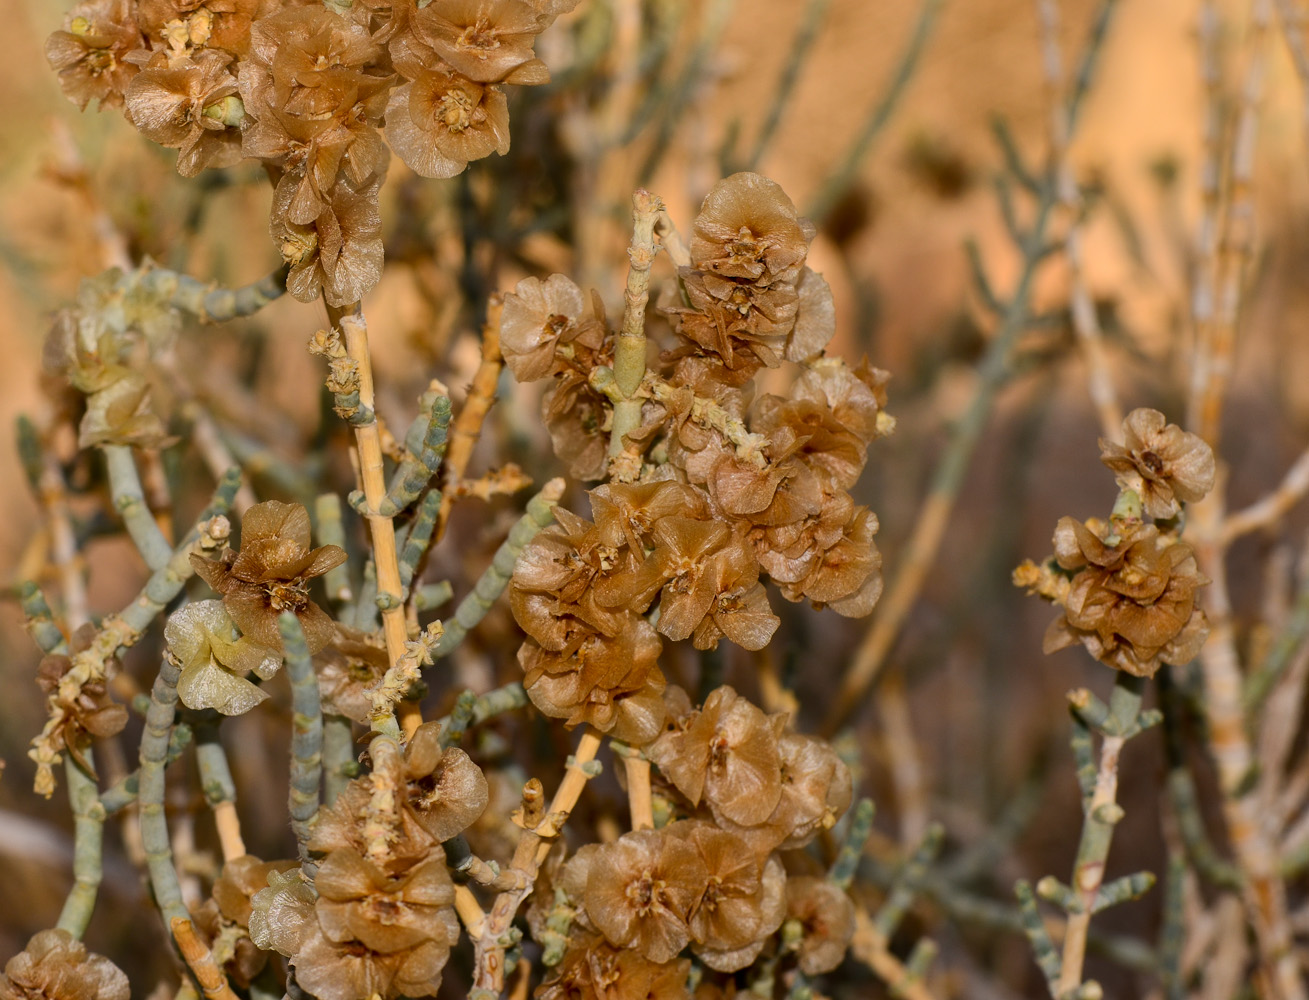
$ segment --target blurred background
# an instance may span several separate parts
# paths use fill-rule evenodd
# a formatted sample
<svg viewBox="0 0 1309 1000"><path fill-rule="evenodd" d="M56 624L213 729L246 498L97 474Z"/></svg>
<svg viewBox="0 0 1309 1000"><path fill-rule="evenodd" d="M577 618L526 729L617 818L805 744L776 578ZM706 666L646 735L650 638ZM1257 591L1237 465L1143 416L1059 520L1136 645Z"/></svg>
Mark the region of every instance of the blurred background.
<svg viewBox="0 0 1309 1000"><path fill-rule="evenodd" d="M920 512L951 429L976 390L976 367L998 325L969 269L969 240L998 295L1009 295L1025 263L1008 232L996 183L1006 165L997 120L1034 173L1048 161L1052 98L1036 2L1019 0L870 3L866 0L674 0L646 5L643 58L628 60L608 37L607 0L586 0L538 43L556 81L514 98L512 151L449 182L414 179L394 157L384 199L389 272L367 303L384 406L404 407L435 376L459 401L476 367L484 297L530 274L560 270L601 291L614 317L620 311L630 190L639 182L662 196L685 234L702 196L723 173L749 166L775 179L820 226L810 262L832 285L838 309L837 353L888 369L896 435L875 445L855 498L877 511L888 580ZM1043 559L1058 516L1106 516L1117 488L1098 460L1099 428L1068 314L1069 269L1058 255L1035 271L1029 324L972 456L940 549L871 693L851 714L864 791L878 802L876 846L915 845L931 819L943 822L958 891L1011 908L1013 880L1069 872L1081 818L1067 739L1066 690L1084 684L1106 693L1110 673L1077 649L1043 658L1040 637L1055 611L1010 586L1010 570L1023 558ZM1205 90L1197 0L1118 4L1068 156L1082 196L1084 275L1124 406L1151 405L1182 419L1208 110L1236 108L1252 51L1264 53L1251 203L1254 234L1223 444L1233 508L1266 494L1309 441L1309 195L1305 88L1280 29L1252 42L1247 4L1217 4L1217 80ZM8 43L0 68L0 266L1 426L51 409L42 393L41 344L53 311L76 295L79 280L103 270L97 212L106 212L133 254L234 286L261 277L278 263L267 232L268 184L247 167L187 181L117 113L80 113L64 99L41 51L64 13L52 0L0 0ZM14 600L0 601L0 902L0 957L55 919L69 879L70 823L65 802L35 799L25 749L41 720L35 653ZM283 300L258 317L258 337L197 331L229 365L203 371L215 400L240 370L261 410L231 425L297 469L320 420L321 374L303 344L324 319L320 308ZM905 933L930 931L944 950L938 996L1040 997L1045 988L1022 936L993 922L954 920L944 903L927 901ZM869 623L814 615L773 598L789 638L782 667L799 700L799 728L816 730ZM1124 820L1109 875L1163 866L1160 741L1133 742L1122 769ZM1121 948L1091 962L1109 997L1146 996L1155 986L1139 947L1159 935L1159 892L1096 921ZM20 471L12 434L0 435L0 559L9 585L43 560L41 515ZM1295 514L1280 533L1251 535L1232 550L1232 596L1243 641L1254 641L1271 577L1306 521ZM540 482L557 472L528 396L505 383L479 467L512 457ZM150 931L113 924L143 890L121 846L110 846L105 900L88 940L100 951L159 948ZM471 581L514 513L513 503L465 503L438 569ZM87 545L91 608L103 614L129 601L145 576L128 542L117 535ZM1064 69L1076 66L1100 4L1071 0L1057 4ZM277 791L240 799L247 830L282 805ZM461 668L493 682L514 665L470 658ZM1016 191L1016 213L1028 221L1032 204ZM266 495L283 495L287 481L271 475ZM867 982L848 996L881 995ZM257 757L233 764L257 774ZM1200 785L1213 778L1197 758Z"/></svg>

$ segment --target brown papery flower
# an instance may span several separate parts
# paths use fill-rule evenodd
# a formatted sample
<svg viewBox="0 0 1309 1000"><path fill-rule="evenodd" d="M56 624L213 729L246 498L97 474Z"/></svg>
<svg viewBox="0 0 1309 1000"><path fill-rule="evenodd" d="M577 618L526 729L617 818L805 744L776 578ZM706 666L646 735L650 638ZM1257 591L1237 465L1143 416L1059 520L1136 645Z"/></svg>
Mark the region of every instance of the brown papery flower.
<svg viewBox="0 0 1309 1000"><path fill-rule="evenodd" d="M95 739L102 739L115 735L125 727L128 717L127 709L110 699L105 681L92 681L82 685L76 698L71 702L60 699L59 704L64 710L59 724L50 735L51 748L57 750L64 749L89 774L94 775L95 771L83 754ZM37 684L46 695L54 695L58 692L61 680L72 667L72 655L48 654L42 658L38 667ZM73 637L72 647L74 655L90 646L96 635L95 627L88 624L80 627ZM109 662L109 669L115 673L118 669L117 659Z"/></svg>
<svg viewBox="0 0 1309 1000"><path fill-rule="evenodd" d="M318 920L327 938L338 943L353 941L383 955L414 948L432 940L447 947L457 939L457 925L451 926L449 906L453 903L454 889L443 858L438 854L394 878L350 848L335 850L320 862L313 884L321 896L316 907Z"/></svg>
<svg viewBox="0 0 1309 1000"><path fill-rule="evenodd" d="M434 0L414 15L413 28L416 35L459 73L473 80L484 83L505 82L517 84L540 84L548 81L548 70L534 56L532 48L535 36L547 23L531 5L521 0Z"/></svg>
<svg viewBox="0 0 1309 1000"><path fill-rule="evenodd" d="M129 1000L130 988L126 974L107 958L90 952L69 932L61 929L42 930L30 939L25 949L7 962L0 978L0 1000Z"/></svg>
<svg viewBox="0 0 1309 1000"><path fill-rule="evenodd" d="M791 850L805 846L823 829L830 829L850 805L854 793L850 770L827 742L804 734L786 732L779 739L782 792L777 806L765 822L759 826L738 828L730 824L723 824L738 833L759 851Z"/></svg>
<svg viewBox="0 0 1309 1000"><path fill-rule="evenodd" d="M230 56L217 52L200 52L192 59L183 59L173 64L146 68L136 75L126 93L126 113L143 135L163 146L179 150L177 169L182 176L194 176L207 167L228 167L241 159L241 131L226 122L226 100L237 94L236 79L227 66Z"/></svg>
<svg viewBox="0 0 1309 1000"><path fill-rule="evenodd" d="M809 245L793 203L778 184L757 174L742 171L719 181L707 195L695 220L689 246L693 267L728 278L746 279L764 284L794 280L798 277Z"/></svg>
<svg viewBox="0 0 1309 1000"><path fill-rule="evenodd" d="M308 597L309 581L346 561L346 553L335 544L311 549L310 521L303 505L269 501L250 507L243 518L241 551L221 561L206 560L193 553L190 560L197 573L222 595L228 612L243 634L265 647L283 648L277 621L281 612L290 611L300 620L310 652L315 654L331 641L334 631L332 619Z"/></svg>
<svg viewBox="0 0 1309 1000"><path fill-rule="evenodd" d="M518 283L513 292L505 295L501 321L500 340L505 361L520 382L537 380L554 373L556 349L577 343L593 351L599 349L604 333L603 323L585 316L585 303L582 291L569 277L553 273L544 282L532 276Z"/></svg>
<svg viewBox="0 0 1309 1000"><path fill-rule="evenodd" d="M704 798L715 815L742 826L753 826L766 821L777 805L781 794L781 770L778 744L781 718L771 718L726 685L711 692L699 713L693 713L685 728L662 734L646 751L649 757L694 807Z"/></svg>
<svg viewBox="0 0 1309 1000"><path fill-rule="evenodd" d="M372 99L391 85L392 77L366 72L378 63L383 51L364 28L319 4L300 7L288 7L256 21L252 26L250 58L243 61L240 73L242 95L251 109L270 105L302 118L321 118L341 114L360 101Z"/></svg>
<svg viewBox="0 0 1309 1000"><path fill-rule="evenodd" d="M93 99L98 99L101 108L122 107L124 94L138 67L126 59L128 54L143 48L141 35L133 15L133 5L127 0L88 0L73 7L65 16L63 30L54 32L47 40L45 47L46 58L56 72L65 95L82 110Z"/></svg>
<svg viewBox="0 0 1309 1000"><path fill-rule="evenodd" d="M316 664L323 713L343 716L363 725L370 724L372 708L370 689L380 681L391 663L381 634L370 634L336 623L335 637L327 648L322 651Z"/></svg>
<svg viewBox="0 0 1309 1000"><path fill-rule="evenodd" d="M744 840L705 821L689 820L675 823L667 828L669 835L682 836L696 848L706 872L704 887L690 912L689 925L693 940L709 952L728 953L759 943L780 926L785 912L784 874L779 861L762 859ZM719 963L709 962L717 971L736 971ZM747 966L754 959L752 955L735 968ZM771 864L767 878L764 871Z"/></svg>
<svg viewBox="0 0 1309 1000"><path fill-rule="evenodd" d="M831 971L841 964L855 930L855 912L853 903L844 891L824 879L813 877L796 877L786 881L787 917L799 921L803 932L798 951L800 969L807 975L817 975Z"/></svg>
<svg viewBox="0 0 1309 1000"><path fill-rule="evenodd" d="M598 935L574 933L570 938L570 945L559 965L534 994L537 1000L689 1000L686 984L690 970L690 961L685 959L663 963L651 962L635 951L613 947Z"/></svg>
<svg viewBox="0 0 1309 1000"><path fill-rule="evenodd" d="M698 851L691 843L666 829L634 831L598 849L590 865L585 894L586 912L595 926L616 946L632 949L650 961L660 963L673 959L691 939L687 919L691 909L703 891L708 873Z"/></svg>
<svg viewBox="0 0 1309 1000"><path fill-rule="evenodd" d="M278 164L293 178L294 193L286 204L286 220L302 226L312 225L330 204L338 177L343 177L353 192L366 192L384 178L389 161L389 152L380 132L370 123L365 104L360 103L339 115L320 118L301 118L273 107L262 108L257 120L248 119L242 138L242 148L245 155Z"/></svg>
<svg viewBox="0 0 1309 1000"><path fill-rule="evenodd" d="M1203 611L1196 606L1196 589L1210 582L1198 570L1190 545L1165 540L1153 525L1135 527L1111 544L1071 517L1059 520L1054 537L1055 556L1061 568L1077 571L1066 598L1065 613L1051 624L1045 636L1043 649L1047 653L1081 642L1096 659L1135 676L1152 677L1163 663L1186 664L1198 654L1208 634L1208 623Z"/></svg>
<svg viewBox="0 0 1309 1000"><path fill-rule="evenodd" d="M1197 502L1213 488L1215 480L1215 461L1212 448L1201 438L1167 422L1163 414L1154 409L1138 408L1127 415L1123 424L1125 445L1100 439L1101 461L1116 473L1116 481L1123 489L1134 489L1140 496L1145 513L1157 520L1175 516L1180 511L1180 502Z"/></svg>
<svg viewBox="0 0 1309 1000"><path fill-rule="evenodd" d="M267 887L269 873L280 873L298 867L297 862L287 860L264 862L254 856L244 855L225 862L219 877L214 883L211 895L197 915L196 925L210 936L215 959L239 987L246 987L267 965L268 953L258 948L249 937L248 930L252 907L252 897Z"/></svg>
<svg viewBox="0 0 1309 1000"><path fill-rule="evenodd" d="M441 854L394 879L349 849L332 853L321 865L315 880L320 896L294 871L269 875L269 887L254 895L250 928L252 938L261 948L275 950L289 958L299 984L321 1000L357 1000L362 997L434 996L451 947L458 937L458 923L452 908L453 890ZM370 943L353 936L358 930Z"/></svg>
<svg viewBox="0 0 1309 1000"><path fill-rule="evenodd" d="M495 86L481 84L455 73L429 70L392 92L386 112L386 135L392 149L415 173L428 178L449 178L458 174L471 162L496 152L502 155L508 152L510 145L508 110L505 95Z"/></svg>
<svg viewBox="0 0 1309 1000"><path fill-rule="evenodd" d="M707 519L709 512L708 499L702 491L686 484L670 480L660 482L636 484L606 484L589 492L596 525L607 542L613 545L628 544L634 552L643 552L647 542L651 541L654 525L664 517L675 516L699 519Z"/></svg>
<svg viewBox="0 0 1309 1000"><path fill-rule="evenodd" d="M330 204L325 204L313 222L303 225L291 221L289 213L300 186L297 177L288 173L279 183L274 195L270 224L270 232L290 270L286 288L301 302L312 302L321 293L330 305L341 307L358 301L380 281L384 253L375 183L360 194L340 182L332 188Z"/></svg>

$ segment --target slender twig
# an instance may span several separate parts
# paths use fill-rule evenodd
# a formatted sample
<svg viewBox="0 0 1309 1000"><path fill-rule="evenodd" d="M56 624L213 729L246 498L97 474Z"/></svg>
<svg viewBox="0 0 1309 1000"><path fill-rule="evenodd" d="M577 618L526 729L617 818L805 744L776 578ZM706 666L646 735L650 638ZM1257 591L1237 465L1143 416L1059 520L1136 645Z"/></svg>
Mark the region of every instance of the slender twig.
<svg viewBox="0 0 1309 1000"><path fill-rule="evenodd" d="M828 881L845 891L852 883L872 829L872 825L875 813L875 805L871 799L865 798L858 802L850 818L849 828L840 850L828 873Z"/></svg>
<svg viewBox="0 0 1309 1000"><path fill-rule="evenodd" d="M873 142L890 120L906 90L928 41L943 0L924 0L911 35L892 76L879 101L865 120L854 141L838 165L825 179L821 188L808 207L806 214L820 225L850 188L865 157Z"/></svg>
<svg viewBox="0 0 1309 1000"><path fill-rule="evenodd" d="M431 489L425 495L409 524L399 556L400 580L406 596L406 601L416 606L416 596L411 589L412 582L429 549L437 523L440 508L444 501L444 496L439 490Z"/></svg>
<svg viewBox="0 0 1309 1000"><path fill-rule="evenodd" d="M164 770L177 702L177 684L181 666L168 654L163 659L151 692L151 702L140 744L139 799L141 833L146 855L146 863L155 903L166 920L189 917L173 861L164 804L165 778Z"/></svg>
<svg viewBox="0 0 1309 1000"><path fill-rule="evenodd" d="M465 474L486 417L495 400L498 381L503 365L500 343L500 327L503 299L494 295L487 305L487 317L482 329L481 360L474 375L464 402L450 428L448 448L446 454L444 488L435 533L437 541L443 536L454 501L454 489Z"/></svg>
<svg viewBox="0 0 1309 1000"><path fill-rule="evenodd" d="M1115 827L1124 812L1117 803L1118 763L1124 742L1138 730L1143 688L1142 679L1119 672L1110 701L1110 715L1105 727L1094 791L1086 806L1081 835L1071 883L1080 905L1070 911L1063 943L1059 975L1054 993L1058 999L1074 993L1084 984L1082 978L1090 920L1096 904Z"/></svg>
<svg viewBox="0 0 1309 1000"><path fill-rule="evenodd" d="M1276 488L1266 496L1242 509L1228 514L1222 525L1221 543L1225 546L1248 533L1273 526L1309 493L1309 450L1305 450L1296 460Z"/></svg>
<svg viewBox="0 0 1309 1000"><path fill-rule="evenodd" d="M1206 174L1206 202L1212 211L1218 213L1217 229L1201 230L1200 263L1192 309L1197 336L1186 425L1217 449L1221 428L1221 418L1230 379L1242 297L1254 249L1253 180L1259 108L1266 72L1266 59L1272 14L1272 0L1254 0L1251 10L1249 59L1224 173L1213 163ZM1208 142L1213 155L1222 151L1216 96L1218 84L1217 69L1207 63L1216 56L1206 55L1206 75L1213 77L1209 83L1211 104ZM1206 4L1204 17L1209 21L1217 18ZM1226 184L1210 193L1222 176Z"/></svg>
<svg viewBox="0 0 1309 1000"><path fill-rule="evenodd" d="M20 604L25 617L25 626L41 651L47 654L64 652L68 646L62 632L53 620L53 613L40 588L33 581L24 581L20 586Z"/></svg>
<svg viewBox="0 0 1309 1000"><path fill-rule="evenodd" d="M1067 227L1064 239L1064 254L1069 267L1070 305L1074 331L1087 364L1089 393L1100 419L1102 436L1111 441L1120 441L1122 434L1122 409L1112 377L1095 307L1086 283L1081 221L1082 199L1069 158L1069 128L1067 105L1063 98L1065 83L1062 56L1059 43L1059 0L1037 0L1042 30L1043 61L1047 86L1051 95L1050 134L1050 155L1060 202L1067 217Z"/></svg>
<svg viewBox="0 0 1309 1000"><path fill-rule="evenodd" d="M279 618L279 629L286 655L286 667L292 691L291 775L289 797L291 824L296 837L302 861L308 858L308 843L312 834L312 823L319 807L322 770L323 719L318 683L299 619L292 612L283 612Z"/></svg>
<svg viewBox="0 0 1309 1000"><path fill-rule="evenodd" d="M238 1000L209 949L198 936L191 921L185 917L173 916L169 922L171 932L185 961L200 985L204 996L208 1000Z"/></svg>
<svg viewBox="0 0 1309 1000"><path fill-rule="evenodd" d="M344 337L346 354L355 365L360 411L367 411L368 417L364 422L353 424L359 458L359 471L367 509L366 518L369 525L377 574L378 600L389 661L394 666L405 653L408 638L393 519L379 512L386 495L381 438L374 411L373 379L366 324L361 310L355 308L340 317L340 328ZM422 722L421 710L415 702L403 702L400 711L400 722L406 733L413 733Z"/></svg>
<svg viewBox="0 0 1309 1000"><path fill-rule="evenodd" d="M130 447L123 445L105 445L102 449L105 456L114 505L123 519L128 532L150 571L157 570L167 562L172 553L172 547L161 531L146 502L143 490Z"/></svg>
<svg viewBox="0 0 1309 1000"><path fill-rule="evenodd" d="M219 323L253 315L285 293L289 266L284 265L276 271L250 284L236 288L216 287L184 274L160 268L147 269L138 279L142 287L174 307L190 314L203 323Z"/></svg>
<svg viewBox="0 0 1309 1000"><path fill-rule="evenodd" d="M518 556L535 535L553 520L553 511L562 496L565 485L563 479L552 479L528 502L526 512L514 525L506 539L497 550L490 565L450 619L444 622L444 633L434 648L433 655L437 658L447 656L463 642L468 632L478 624L503 592L511 577Z"/></svg>
<svg viewBox="0 0 1309 1000"><path fill-rule="evenodd" d="M632 196L633 236L628 252L630 264L624 297L625 305L622 324L616 341L613 368L615 383L621 398L615 403L608 452L613 478L621 482L635 481L640 472L640 459L623 460L627 443L624 438L639 427L642 402L637 392L646 373L646 353L645 314L649 296L650 271L659 246L654 237L655 222L663 206L659 198L641 188Z"/></svg>
<svg viewBox="0 0 1309 1000"><path fill-rule="evenodd" d="M322 758L324 787L323 804L330 807L352 779L358 775L359 768L355 753L351 719L339 715L325 714L323 720Z"/></svg>
<svg viewBox="0 0 1309 1000"><path fill-rule="evenodd" d="M342 506L339 496L334 493L325 493L316 497L314 507L317 538L319 545L335 545L344 549L346 542L342 518ZM324 585L330 599L339 603L347 603L352 600L353 594L346 564L342 563L328 571L324 576Z"/></svg>
<svg viewBox="0 0 1309 1000"><path fill-rule="evenodd" d="M236 809L236 789L225 752L220 739L217 713L207 713L203 720L196 724L196 759L203 794L212 811L224 861L229 861L247 854Z"/></svg>
<svg viewBox="0 0 1309 1000"><path fill-rule="evenodd" d="M531 891L540 867L589 779L599 772L594 758L601 742L600 735L587 728L580 741L576 753L570 757L565 775L544 817L530 829L523 829L510 867L522 874L521 887L499 893L483 925L482 934L474 939L476 965L474 988L492 991L492 995L499 996L504 987L505 936L521 903Z"/></svg>
<svg viewBox="0 0 1309 1000"><path fill-rule="evenodd" d="M1023 267L1002 320L980 364L974 396L956 426L935 473L932 486L900 558L900 567L881 599L872 624L851 661L822 729L829 736L859 707L886 660L934 562L972 455L1008 367L1010 349L1030 319L1030 297L1037 269L1047 253L1046 230L1057 196L1049 177L1042 186L1033 221L1023 246ZM1103 0L1067 103L1070 136L1089 84L1116 0Z"/></svg>
<svg viewBox="0 0 1309 1000"><path fill-rule="evenodd" d="M107 815L111 815L124 809L137 801L140 774L139 769L127 774L104 790L100 795L101 802ZM176 722L171 732L164 765L166 769L179 759L193 739L193 730L183 722ZM150 700L146 697L147 707Z"/></svg>
<svg viewBox="0 0 1309 1000"><path fill-rule="evenodd" d="M106 811L100 800L99 790L95 778L87 772L70 756L65 762L65 773L74 819L73 885L65 901L56 926L81 939L92 916L102 876L103 830ZM91 749L81 751L88 764L92 763Z"/></svg>
<svg viewBox="0 0 1309 1000"><path fill-rule="evenodd" d="M378 510L383 514L393 517L409 507L426 487L439 468L446 451L447 430L451 412L449 396L434 389L425 393L420 404L420 415L414 424L422 424L406 435L404 454L392 476L384 499Z"/></svg>

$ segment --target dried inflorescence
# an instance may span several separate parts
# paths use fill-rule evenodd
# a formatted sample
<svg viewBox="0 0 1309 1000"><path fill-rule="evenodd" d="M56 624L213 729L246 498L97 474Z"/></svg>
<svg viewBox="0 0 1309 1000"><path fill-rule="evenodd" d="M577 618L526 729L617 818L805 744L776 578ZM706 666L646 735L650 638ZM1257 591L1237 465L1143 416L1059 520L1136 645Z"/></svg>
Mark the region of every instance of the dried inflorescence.
<svg viewBox="0 0 1309 1000"><path fill-rule="evenodd" d="M202 601L187 605L172 614L165 628L165 637L170 651L180 664L181 674L177 685L179 698L190 709L212 708L225 715L243 714L268 697L267 693L246 678L251 673L266 681L281 667L281 653L241 635L222 601Z"/></svg>
<svg viewBox="0 0 1309 1000"><path fill-rule="evenodd" d="M1062 569L1076 571L1064 604L1065 614L1050 625L1043 646L1047 653L1081 642L1095 658L1135 676L1152 677L1162 663L1185 664L1197 655L1209 632L1205 614L1197 605L1197 588L1209 581L1199 572L1190 545L1161 536L1155 525L1142 526L1114 538L1113 544L1070 517L1061 518L1054 537L1055 557Z"/></svg>
<svg viewBox="0 0 1309 1000"><path fill-rule="evenodd" d="M345 561L346 553L335 544L312 548L309 516L303 505L268 501L250 507L242 520L243 536L239 551L228 550L218 561L193 555L190 560L197 573L222 595L224 607L244 636L259 645L280 651L282 642L278 626L279 614L290 611L299 619L310 653L318 652L330 642L336 632L332 620L308 595L309 582Z"/></svg>
<svg viewBox="0 0 1309 1000"><path fill-rule="evenodd" d="M654 737L662 718L652 707L664 680L656 665L662 637L711 650L724 637L751 651L766 646L779 625L762 584L766 573L788 601L808 600L852 617L868 613L882 592L881 559L873 539L879 523L871 511L855 505L849 493L865 465L867 446L894 426L884 411L886 374L864 363L855 369L822 353L834 323L825 283L803 265L813 231L776 184L755 174L737 174L715 185L694 222L691 263L662 297L678 343L638 385L639 425L614 442L616 340L597 301L589 310L581 290L563 275L525 279L505 298L500 337L506 361L520 380L554 379L543 406L557 452L580 478L619 479L590 492L594 522L561 513L559 527L539 535L519 560L511 586L513 612L529 637L519 653L529 695L540 709L573 725L585 722L639 746ZM746 384L759 369L786 360L805 363L789 397L763 395L751 404Z"/></svg>
<svg viewBox="0 0 1309 1000"><path fill-rule="evenodd" d="M349 783L332 807L321 810L308 849L321 857L311 885L297 872L270 876L268 888L255 895L249 932L258 945L287 955L300 985L325 1000L344 1000L359 996L435 995L451 948L460 936L453 906L454 891L441 843L460 834L479 817L488 800L487 782L479 769L461 749L441 749L439 723L427 723L418 729L402 753L390 739L378 738L372 744L373 772Z"/></svg>
<svg viewBox="0 0 1309 1000"><path fill-rule="evenodd" d="M1048 653L1079 643L1100 661L1137 677L1152 677L1164 663L1183 664L1197 656L1209 633L1208 620L1198 605L1197 589L1210 581L1199 571L1191 546L1179 540L1176 529L1141 522L1141 513L1168 522L1180 512L1180 503L1200 500L1214 484L1214 453L1203 440L1172 425L1156 410L1136 409L1124 420L1125 447L1101 440L1102 460L1113 471L1122 490L1110 523L1060 518L1054 536L1054 557L1043 568L1026 562L1014 572L1014 583L1063 607L1063 614L1047 629L1043 649Z"/></svg>
<svg viewBox="0 0 1309 1000"><path fill-rule="evenodd" d="M95 774L84 753L95 739L103 739L115 735L125 727L128 719L127 709L113 701L108 692L107 681L118 668L116 659L106 664L106 677L82 685L76 697L71 700L60 696L60 682L73 666L73 656L89 648L97 633L95 627L88 624L78 629L72 639L72 655L50 654L42 658L38 668L37 682L43 693L62 709L58 723L49 734L49 746L55 751L66 751L88 773Z"/></svg>
<svg viewBox="0 0 1309 1000"><path fill-rule="evenodd" d="M268 887L270 875L286 873L298 865L288 860L265 862L253 856L244 855L227 861L213 884L210 899L206 900L196 915L197 926L209 937L215 960L238 987L246 987L268 965L269 953L255 945L249 933L253 896Z"/></svg>
<svg viewBox="0 0 1309 1000"><path fill-rule="evenodd" d="M128 1000L130 990L127 976L107 958L88 952L84 945L65 929L41 930L29 942L26 948L7 962L0 978L0 1000Z"/></svg>
<svg viewBox="0 0 1309 1000"><path fill-rule="evenodd" d="M94 98L103 107L123 107L129 120L151 140L179 150L178 171L185 176L248 159L260 161L279 180L270 219L272 237L292 271L287 288L303 302L322 296L336 308L358 301L380 279L382 252L377 202L391 147L412 170L426 177L451 178L475 159L509 150L508 106L503 86L546 84L550 73L533 52L535 37L575 4L570 0L450 0L308 4L292 0L89 0L72 9L45 49L68 97L83 108Z"/></svg>
<svg viewBox="0 0 1309 1000"><path fill-rule="evenodd" d="M785 731L785 718L767 715L727 687L717 689L696 709L679 687L666 689L670 728L645 750L661 774L660 786L672 812L671 821L656 829L636 830L609 844L585 846L539 880L529 920L538 940L547 943L564 934L568 942L554 977L538 992L538 997L630 996L613 961L613 955L636 953L625 973L634 977L676 967L688 946L705 968L727 974L750 967L770 946L779 951L795 949L805 972L828 970L841 961L853 930L853 905L840 886L817 879L789 879L780 852L805 847L821 829L832 827L851 802L850 770L825 742ZM788 915L796 921L792 934L782 928ZM668 996L686 996L667 985Z"/></svg>
<svg viewBox="0 0 1309 1000"><path fill-rule="evenodd" d="M1176 425L1167 423L1163 414L1154 409L1138 408L1127 415L1123 425L1124 446L1101 439L1102 462L1114 472L1120 488L1135 490L1140 497L1145 514L1156 519L1168 519L1179 513L1181 503L1198 501L1213 488L1216 474L1213 450L1199 436L1184 431Z"/></svg>

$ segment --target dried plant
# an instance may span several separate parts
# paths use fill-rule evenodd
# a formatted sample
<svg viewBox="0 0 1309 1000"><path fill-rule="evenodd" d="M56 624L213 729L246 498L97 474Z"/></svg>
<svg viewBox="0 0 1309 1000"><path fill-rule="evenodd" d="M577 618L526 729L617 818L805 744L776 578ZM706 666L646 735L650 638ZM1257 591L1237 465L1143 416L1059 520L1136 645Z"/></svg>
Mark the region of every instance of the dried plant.
<svg viewBox="0 0 1309 1000"><path fill-rule="evenodd" d="M71 888L57 920L3 966L0 1000L126 1000L129 984L187 998L694 1000L1008 996L997 937L1016 935L1037 963L1031 995L1093 1000L1134 975L1150 985L1122 996L1304 999L1309 776L1302 729L1309 601L1268 598L1265 621L1238 632L1226 555L1240 536L1276 530L1309 488L1304 456L1270 495L1231 513L1222 421L1250 269L1250 160L1272 1L1254 0L1246 88L1230 110L1218 94L1217 15L1205 0L1202 45L1214 114L1196 271L1185 407L1155 364L1156 407L1123 407L1129 353L1111 340L1087 288L1082 230L1094 212L1068 155L1115 5L1100 3L1076 72L1064 74L1056 0L1037 0L1051 109L1046 164L1039 170L1000 123L998 201L1019 261L1009 295L992 286L990 262L970 247L975 298L988 326L973 377L910 517L883 485L924 472L888 406L923 430L890 373L834 344L839 319L820 241L914 71L940 4L926 0L889 87L806 211L759 169L830 3L811 0L751 153L729 138L684 215L647 188L706 80L731 0L686 5L622 0L87 0L68 11L44 53L69 101L118 111L143 138L172 151L199 218L213 183L257 188L268 212L270 275L233 289L158 264L116 230L90 178L79 182L105 259L52 321L44 344L46 416L20 423L20 450L47 525L17 595L42 657L35 671L46 717L29 728L36 795L66 791L75 831ZM1017 878L1000 864L1027 819L967 822L925 793L899 640L934 631L915 611L941 554L967 564L985 541L947 542L971 460L1011 374L1055 369L1079 361L1102 434L1067 449L1119 492L1106 519L1065 507L1045 559L1020 563L1012 582L1055 606L1042 651L1079 650L1112 693L1068 693L1081 813L1071 880ZM1109 874L1116 829L1128 813L1119 775L1153 780L1125 746L1159 727L1167 765L1157 857L1166 867L1159 934L1130 937L1100 913L1153 891L1155 873ZM86 948L117 826L148 884L154 956L97 955ZM267 320L284 293L327 314L306 347L321 369L319 426L299 425L261 389L284 331ZM425 308L422 375L376 368L367 316L395 318L377 289L400 274ZM135 599L109 615L91 610L83 555L94 535L126 534L147 573ZM1068 308L1039 313L1036 288L1053 260L1066 269ZM1293 61L1309 82L1297 15L1288 2L1278 9ZM830 656L842 627L863 634L851 655ZM874 831L873 789L899 827ZM263 234L241 233L241 256L257 257ZM1129 974L1088 963L1096 944Z"/></svg>

